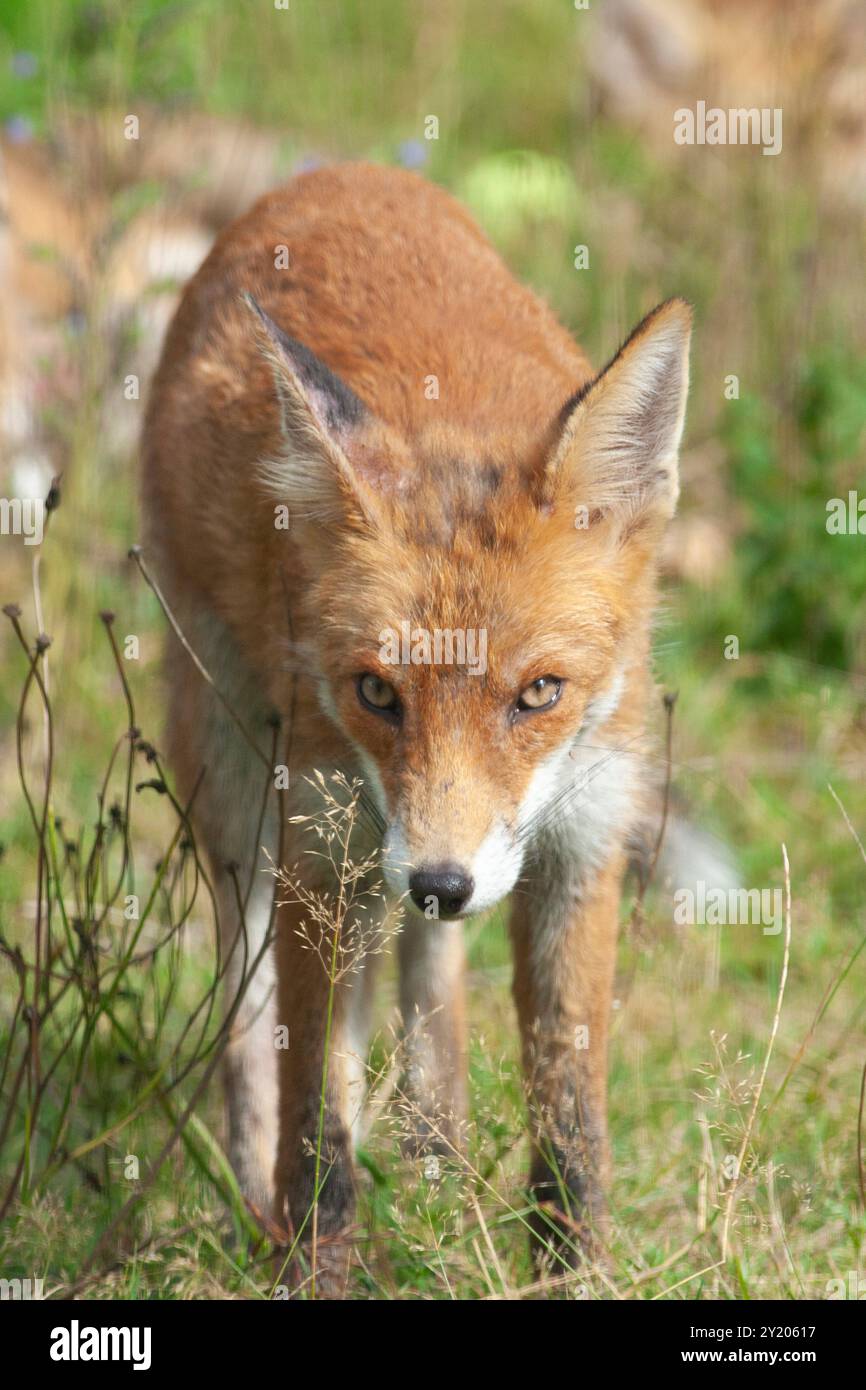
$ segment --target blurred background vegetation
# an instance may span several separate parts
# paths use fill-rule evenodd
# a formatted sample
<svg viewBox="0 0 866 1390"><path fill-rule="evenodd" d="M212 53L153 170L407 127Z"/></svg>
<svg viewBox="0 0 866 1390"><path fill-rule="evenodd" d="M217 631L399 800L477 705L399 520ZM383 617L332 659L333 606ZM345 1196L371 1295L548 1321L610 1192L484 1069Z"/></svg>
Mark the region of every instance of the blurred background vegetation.
<svg viewBox="0 0 866 1390"><path fill-rule="evenodd" d="M866 148L864 30L851 4L632 0L579 10L565 0L343 0L329 5L138 0L0 0L0 153L7 216L0 265L0 496L40 494L62 473L62 503L39 550L0 537L0 603L20 603L28 642L44 627L55 725L54 813L83 860L94 833L98 788L126 715L99 611L114 610L120 635L137 634L141 659L125 663L140 726L159 745L161 616L125 553L139 539L134 446L142 399L179 286L201 260L215 232L268 187L320 161L367 158L414 167L463 198L518 275L546 297L600 366L643 313L669 294L686 295L697 309L681 510L671 533L656 651L660 685L677 691L673 779L695 818L734 846L746 885L781 886L781 842L791 857L794 906L791 973L735 1261L703 1277L723 1185L716 1166L737 1145L754 1073L766 1045L781 968L781 940L748 928L674 928L664 895L652 898L642 930L625 932L612 1080L618 1289L626 1296L767 1296L820 1296L826 1280L863 1262L856 1127L864 1017L864 856L828 788L832 784L855 829L866 829L866 535L829 535L826 502L865 487L866 327L862 244ZM398 1158L383 1120L365 1147L367 1264L358 1277L358 1296L484 1297L530 1284L520 1224L490 1191L518 1193L523 1160L520 1093L502 916L472 926L473 1010L474 1173L433 1180ZM215 1085L203 1105L208 1141L175 1152L114 1236L88 1288L103 1295L215 1296L268 1290L263 1260L221 1225L227 1184L218 1156L220 1101ZM168 1132L146 1111L124 1121L125 1075L106 1054L79 1076L74 1125L78 1149L105 1131L110 1136L21 1196L0 1263L68 1289L129 1192L110 1165L130 1148L151 1162ZM36 839L19 783L15 735L27 662L10 629L0 631L0 927L7 943L25 940L34 918ZM783 108L784 150L674 145L673 110L696 102ZM136 861L150 874L174 831L160 797L135 797ZM204 902L190 921L185 978L208 987ZM476 1217L460 1218L468 1189L483 1204L502 1269L479 1255ZM23 760L39 780L42 716L28 705L23 718ZM160 1050L128 1059L144 1084ZM128 116L139 119L138 140L123 138ZM139 1254L157 1231L160 1254Z"/></svg>

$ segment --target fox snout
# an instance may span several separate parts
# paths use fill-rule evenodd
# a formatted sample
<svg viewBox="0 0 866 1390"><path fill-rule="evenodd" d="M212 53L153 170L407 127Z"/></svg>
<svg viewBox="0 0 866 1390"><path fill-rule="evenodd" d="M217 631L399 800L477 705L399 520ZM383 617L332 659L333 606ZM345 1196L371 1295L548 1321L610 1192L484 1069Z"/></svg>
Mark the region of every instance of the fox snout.
<svg viewBox="0 0 866 1390"><path fill-rule="evenodd" d="M476 914L493 906L510 892L519 878L523 857L522 846L500 821L471 850L465 837L447 836L446 843L454 847L443 852L443 838L431 836L423 847L408 845L402 822L397 820L385 834L383 846L383 869L391 891L402 896L410 907L428 919L452 919Z"/></svg>
<svg viewBox="0 0 866 1390"><path fill-rule="evenodd" d="M475 888L474 879L463 868L446 862L431 868L415 870L409 875L409 896L419 911L426 912L435 906L439 918L451 918L459 916L471 899Z"/></svg>

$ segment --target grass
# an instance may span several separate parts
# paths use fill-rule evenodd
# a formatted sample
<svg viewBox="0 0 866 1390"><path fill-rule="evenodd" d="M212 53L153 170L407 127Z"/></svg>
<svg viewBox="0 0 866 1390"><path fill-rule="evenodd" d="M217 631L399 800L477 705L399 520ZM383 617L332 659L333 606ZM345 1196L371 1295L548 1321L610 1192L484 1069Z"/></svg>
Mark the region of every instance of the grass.
<svg viewBox="0 0 866 1390"><path fill-rule="evenodd" d="M812 172L790 159L747 161L740 150L662 163L632 133L593 116L584 78L584 38L569 7L469 2L407 8L386 0L243 15L216 4L35 4L0 13L0 115L30 121L36 140L48 140L72 112L117 113L204 112L278 127L287 166L312 154L394 159L417 141L428 173L471 205L516 271L545 295L600 363L644 310L671 292L688 295L698 312L682 506L656 648L660 685L678 691L673 772L694 816L735 847L746 883L783 887L782 843L791 863L792 942L778 1031L739 1177L734 1177L778 1005L785 938L742 927L675 927L664 894L651 894L640 931L623 924L610 1079L614 1173L610 1272L555 1281L547 1293L578 1297L749 1299L827 1297L828 1281L864 1267L858 1116L864 1040L864 859L833 791L862 839L866 827L862 537L827 535L825 502L862 482L866 316L854 267L860 229L814 197ZM102 314L109 282L98 257L39 362L43 425L65 479L39 563L39 623L30 550L0 540L0 601L20 603L26 648L44 625L52 644L40 661L51 694L54 764L46 827L52 913L71 993L45 1026L44 1045L57 1068L39 1104L24 1084L0 1158L2 1194L26 1154L0 1238L3 1277L43 1277L48 1293L141 1298L268 1297L275 1278L268 1245L256 1244L223 1153L220 1085L201 1083L219 1045L212 924L203 883L190 907L194 877L168 797L142 784L163 777L129 738L123 676L145 741L160 747L162 614L126 551L139 538L133 462L101 429L103 398L137 356L136 330L108 350ZM503 912L469 927L472 1127L466 1162L403 1157L399 1097L391 1096L396 1020L394 970L384 970L370 1064L375 1116L361 1153L356 1298L527 1298L537 1290L525 1240L525 1119ZM43 714L34 681L18 721L29 661L8 623L0 634L0 932L11 953L0 966L0 1046L22 1047L15 949L33 950L39 835L20 789L16 750L19 722L37 823L41 822ZM118 237L139 203L169 208L167 193L72 168ZM708 521L722 553L709 577L683 563L691 528ZM149 962L133 963L121 902L132 892L148 903L139 940L161 945ZM72 919L97 917L120 884L101 929L98 989ZM112 609L117 643L138 636L140 659L115 661L100 611ZM39 57L33 76L17 76L8 58L27 51ZM737 1184L725 1261L721 1236L731 1182ZM197 1006L206 1025L192 1040L183 1030ZM590 247L589 269L574 270L575 245ZM424 120L439 117L439 140L424 142ZM726 400L723 380L734 373L740 396ZM99 789L114 748L118 749L100 808ZM739 638L739 659L724 659L729 635ZM192 1116L156 1166L190 1104Z"/></svg>

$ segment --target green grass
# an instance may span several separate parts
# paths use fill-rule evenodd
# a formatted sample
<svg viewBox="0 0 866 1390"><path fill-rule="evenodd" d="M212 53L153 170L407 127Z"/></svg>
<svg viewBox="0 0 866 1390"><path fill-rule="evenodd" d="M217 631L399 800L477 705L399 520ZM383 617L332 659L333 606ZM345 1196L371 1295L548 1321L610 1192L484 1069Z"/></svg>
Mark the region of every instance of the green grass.
<svg viewBox="0 0 866 1390"><path fill-rule="evenodd" d="M780 160L659 163L631 133L590 117L579 28L570 5L399 5L390 0L245 11L206 0L182 5L35 2L0 10L0 118L26 117L46 140L70 110L210 112L278 127L290 162L311 154L395 159L403 141L423 141L425 117L439 116L440 140L425 143L426 171L470 204L518 274L544 294L600 363L645 310L670 293L686 294L698 309L681 515L711 521L728 554L708 584L682 576L668 585L656 648L660 684L678 690L673 773L695 816L734 846L747 883L782 887L782 843L790 855L793 904L791 962L778 1033L740 1186L730 1258L719 1266L725 1155L736 1154L771 1033L784 941L747 928L674 927L662 896L651 896L640 933L623 924L610 1084L614 1171L611 1275L563 1284L565 1295L692 1298L825 1297L827 1281L863 1267L866 1224L859 1201L856 1138L864 1014L866 864L828 787L833 786L862 838L866 830L863 610L866 582L865 540L827 535L825 501L863 483L866 317L856 264L859 230L821 207L807 171ZM80 1081L65 1150L75 1152L11 1209L0 1240L4 1277L44 1275L47 1290L99 1297L267 1297L274 1276L267 1249L249 1246L246 1220L221 1154L222 1114L217 1080L140 1201L112 1228L137 1186L122 1170L132 1153L145 1180L203 1069L130 1118L130 1101L169 1064L189 1011L214 983L205 898L199 899L181 944L128 977L116 1021L100 1018ZM85 300L85 331L65 345L84 387L61 407L48 386L45 405L65 468L63 504L52 520L40 573L57 748L53 800L60 841L92 844L99 781L127 723L119 682L98 614L112 608L118 636L138 634L143 656L125 665L143 735L159 744L161 615L125 552L139 538L133 460L106 453L95 406L117 367L99 353L99 268ZM479 1298L528 1294L534 1283L525 1240L525 1120L503 914L470 927L472 1125L468 1161L430 1169L400 1155L398 1116L387 1106L362 1146L357 1298ZM32 934L36 846L15 768L15 719L27 662L8 629L0 631L0 930L11 943ZM163 798L147 790L133 795L136 892L152 883L174 827ZM36 634L29 552L0 541L0 602L21 602L28 639ZM386 970L370 1069L378 1077L393 1047L395 987ZM74 1082L76 1053L71 1047L44 1102L50 1133ZM13 972L0 965L0 1023L7 1034L15 998ZM118 226L128 217L130 190L104 189ZM37 702L28 704L30 771L42 728ZM40 59L33 77L16 76L8 59L27 51ZM0 1161L3 1190L22 1142L17 1129ZM590 269L574 270L574 245L590 247ZM724 399L724 377L739 376L740 399ZM727 635L739 637L739 660L723 659ZM139 758L136 782L153 775Z"/></svg>

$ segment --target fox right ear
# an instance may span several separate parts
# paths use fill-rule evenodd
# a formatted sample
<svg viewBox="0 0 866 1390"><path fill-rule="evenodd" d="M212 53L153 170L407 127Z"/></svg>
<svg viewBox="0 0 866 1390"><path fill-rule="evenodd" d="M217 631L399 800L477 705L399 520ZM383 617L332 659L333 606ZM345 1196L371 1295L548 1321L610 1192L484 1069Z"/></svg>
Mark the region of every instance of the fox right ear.
<svg viewBox="0 0 866 1390"><path fill-rule="evenodd" d="M353 469L346 452L354 432L362 426L368 413L363 403L349 387L302 343L289 336L273 321L249 292L241 296L251 313L258 346L270 366L280 407L283 447L278 457L261 465L266 486L301 518L326 522L345 515L347 507L355 507L371 519L372 499Z"/></svg>
<svg viewBox="0 0 866 1390"><path fill-rule="evenodd" d="M571 399L561 411L559 433L543 475L542 500L550 505L561 498L569 507L582 502L588 509L632 526L638 520L666 521L673 514L678 496L678 450L683 427L688 386L688 358L692 308L682 299L672 299L659 306L640 323L609 365Z"/></svg>

